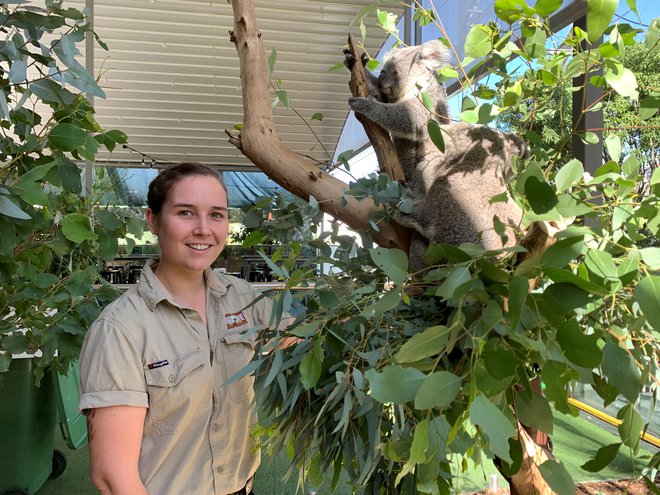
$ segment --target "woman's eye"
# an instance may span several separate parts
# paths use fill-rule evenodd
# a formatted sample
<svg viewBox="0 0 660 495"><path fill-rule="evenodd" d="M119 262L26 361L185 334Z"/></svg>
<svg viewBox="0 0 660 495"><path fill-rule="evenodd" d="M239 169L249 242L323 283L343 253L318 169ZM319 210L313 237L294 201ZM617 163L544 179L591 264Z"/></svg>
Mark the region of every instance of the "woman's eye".
<svg viewBox="0 0 660 495"><path fill-rule="evenodd" d="M218 212L214 212L216 213L212 213L211 216L213 219L220 220L224 219L225 217L224 213Z"/></svg>
<svg viewBox="0 0 660 495"><path fill-rule="evenodd" d="M194 214L189 210L180 210L178 213L179 216L191 216Z"/></svg>

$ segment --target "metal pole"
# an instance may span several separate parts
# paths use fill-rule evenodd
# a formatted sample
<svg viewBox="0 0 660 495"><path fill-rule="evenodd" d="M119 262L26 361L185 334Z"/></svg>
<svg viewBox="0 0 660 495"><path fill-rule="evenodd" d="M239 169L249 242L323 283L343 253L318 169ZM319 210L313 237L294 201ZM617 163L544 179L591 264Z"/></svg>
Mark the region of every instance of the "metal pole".
<svg viewBox="0 0 660 495"><path fill-rule="evenodd" d="M573 106L572 110L575 133L572 139L572 149L573 157L581 161L586 171L592 173L602 165L603 147L602 137L603 117L602 109L596 111L584 112L596 102L601 100L603 93L602 89L589 84L589 79L594 76L602 76L602 69L579 76L574 79L574 86L581 88L573 94ZM598 142L594 144L585 144L579 136L586 132L594 132L598 137ZM587 27L586 15L577 19L574 25L586 31ZM602 38L591 45L591 50L597 50Z"/></svg>
<svg viewBox="0 0 660 495"><path fill-rule="evenodd" d="M91 74L94 74L94 54L95 40L91 31L86 32L85 47L85 63L87 71ZM94 171L94 162L91 160L85 160L85 190L87 195L91 196L93 187ZM90 30L94 30L94 0L86 0L85 4L88 14L88 21L90 26ZM86 96L93 107L94 99L92 95Z"/></svg>

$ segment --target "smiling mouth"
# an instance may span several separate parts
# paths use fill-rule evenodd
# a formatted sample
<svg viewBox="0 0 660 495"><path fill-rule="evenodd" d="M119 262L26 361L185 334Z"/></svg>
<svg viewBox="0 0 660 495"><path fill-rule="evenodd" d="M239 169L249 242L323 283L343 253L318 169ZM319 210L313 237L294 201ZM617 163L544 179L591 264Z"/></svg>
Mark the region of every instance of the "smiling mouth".
<svg viewBox="0 0 660 495"><path fill-rule="evenodd" d="M208 249L211 246L208 244L188 244L189 247L195 250L199 250L200 251Z"/></svg>

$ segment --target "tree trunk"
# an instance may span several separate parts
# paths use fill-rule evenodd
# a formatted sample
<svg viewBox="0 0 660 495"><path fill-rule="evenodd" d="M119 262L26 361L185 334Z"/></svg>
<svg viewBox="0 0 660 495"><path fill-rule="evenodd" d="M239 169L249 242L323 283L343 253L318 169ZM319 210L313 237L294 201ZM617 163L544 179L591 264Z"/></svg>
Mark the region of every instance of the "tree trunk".
<svg viewBox="0 0 660 495"><path fill-rule="evenodd" d="M311 195L318 201L321 210L356 230L363 229L369 225L369 215L382 209L369 200L358 201L352 198L344 198L344 193L348 188L347 184L320 169L311 161L295 153L284 145L276 132L271 107L267 63L260 31L257 27L252 0L231 0L234 17L234 28L229 38L235 43L239 58L244 110L244 121L240 134L226 130L232 143L261 170L282 187L306 201ZM407 252L410 241L410 230L393 222L378 224L379 232L370 232L376 243L387 248L400 248Z"/></svg>

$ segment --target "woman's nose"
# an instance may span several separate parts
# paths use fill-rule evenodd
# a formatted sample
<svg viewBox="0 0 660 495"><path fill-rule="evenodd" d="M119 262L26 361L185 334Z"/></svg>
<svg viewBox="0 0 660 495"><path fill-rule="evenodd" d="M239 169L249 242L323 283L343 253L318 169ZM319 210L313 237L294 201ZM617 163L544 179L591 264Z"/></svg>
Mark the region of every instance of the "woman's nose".
<svg viewBox="0 0 660 495"><path fill-rule="evenodd" d="M208 234L210 231L207 220L203 219L205 218L200 218L193 232L194 234L201 235Z"/></svg>

